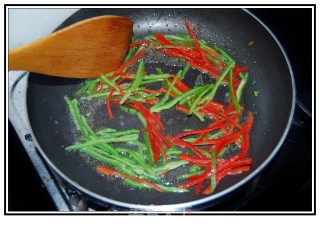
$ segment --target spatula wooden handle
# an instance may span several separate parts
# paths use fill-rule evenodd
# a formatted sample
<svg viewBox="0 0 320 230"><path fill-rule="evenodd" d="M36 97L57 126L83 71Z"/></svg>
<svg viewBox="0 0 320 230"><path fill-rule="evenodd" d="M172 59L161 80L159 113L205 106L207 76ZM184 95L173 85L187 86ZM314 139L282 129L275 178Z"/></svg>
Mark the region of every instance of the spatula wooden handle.
<svg viewBox="0 0 320 230"><path fill-rule="evenodd" d="M127 52L131 37L133 24L131 20L125 17L117 16L101 16L82 21L51 34L50 35L23 46L17 48L9 52L9 70L22 70L56 76L76 78L93 78L98 77L103 73L113 70L121 64Z"/></svg>

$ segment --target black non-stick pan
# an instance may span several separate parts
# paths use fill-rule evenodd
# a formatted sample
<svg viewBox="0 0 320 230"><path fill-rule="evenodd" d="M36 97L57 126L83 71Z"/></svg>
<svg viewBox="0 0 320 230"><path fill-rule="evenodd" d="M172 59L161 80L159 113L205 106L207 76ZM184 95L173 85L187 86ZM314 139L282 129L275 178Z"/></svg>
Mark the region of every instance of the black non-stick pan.
<svg viewBox="0 0 320 230"><path fill-rule="evenodd" d="M151 33L158 32L166 34L187 33L184 22L185 18L189 20L197 36L204 39L212 45L216 43L229 52L238 62L242 66L247 65L250 69L250 80L243 98L243 103L248 110L257 112L251 134L251 144L248 156L253 158L253 164L250 171L242 174L227 177L221 181L214 194L210 195L195 195L192 190L188 193L161 193L154 191L132 190L122 183L121 179L105 177L97 173L93 163L79 154L66 151L65 147L74 143L77 134L63 98L64 95L75 96L75 92L81 85L81 80L57 78L30 73L28 81L27 104L30 123L37 146L47 163L68 183L80 191L102 203L108 203L133 209L150 210L180 210L186 208L193 208L208 204L213 205L239 189L260 172L265 169L280 147L286 136L292 119L295 101L295 90L291 67L284 51L271 32L256 18L245 10L238 9L104 9L81 9L65 21L58 29L84 19L100 15L124 15L134 20L134 34L136 38L143 38ZM107 127L122 129L137 127L138 121L132 116L126 114L114 108L115 114L115 119L107 119L104 103L97 103L87 107L85 113L90 115L89 122L96 129ZM191 126L197 127L198 123L195 118L190 117L187 121L182 120L168 125L169 132L174 133L183 128L186 122ZM176 67L169 64L153 63L151 58L146 66L150 71L157 65L168 71L177 71ZM164 122L173 117L179 117L178 112L170 111L163 116ZM191 70L188 84L194 84L196 77L199 73ZM261 92L257 97L252 94L253 90ZM252 40L254 45L248 45Z"/></svg>

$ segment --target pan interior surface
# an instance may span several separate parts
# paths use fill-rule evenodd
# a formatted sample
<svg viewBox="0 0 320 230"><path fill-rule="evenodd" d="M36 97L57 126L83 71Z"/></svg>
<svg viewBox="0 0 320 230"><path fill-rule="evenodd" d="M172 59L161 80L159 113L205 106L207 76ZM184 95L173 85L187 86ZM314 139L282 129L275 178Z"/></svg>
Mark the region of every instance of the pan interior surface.
<svg viewBox="0 0 320 230"><path fill-rule="evenodd" d="M28 114L32 130L40 151L52 167L65 179L81 190L87 192L105 202L139 205L166 205L213 200L223 194L226 189L235 188L242 181L261 166L270 156L279 145L286 131L292 110L293 99L293 82L289 66L284 54L271 34L253 17L241 9L82 9L65 21L58 29L87 18L106 14L127 16L134 21L134 34L136 38L141 39L152 33L158 32L166 34L187 33L183 19L188 19L195 31L197 37L204 39L211 45L218 44L230 53L240 65L249 67L250 79L243 97L243 103L248 110L257 112L251 134L251 143L248 156L253 158L254 162L250 171L239 175L230 176L221 181L214 194L209 197L202 195L195 195L192 189L187 193L160 193L155 191L133 190L122 183L121 179L101 176L96 172L94 163L80 154L68 151L64 148L74 143L77 132L72 121L63 97L67 95L75 98L75 93L81 86L82 80L57 78L30 73L28 82L27 101ZM103 127L107 127L120 129L137 128L138 120L133 116L128 115L114 107L115 119L107 119L104 102L96 102L84 110L83 115L90 114L89 123L97 130ZM163 119L170 133L174 133L184 128L187 122L189 128L199 128L199 122L193 117L188 118L172 110L163 114ZM155 59L148 58L146 67L150 70L160 67L169 72L175 72L179 68L168 63L162 63ZM195 84L199 72L192 70L188 76L190 86ZM256 97L251 93L255 90L261 93ZM252 40L254 45L248 45Z"/></svg>

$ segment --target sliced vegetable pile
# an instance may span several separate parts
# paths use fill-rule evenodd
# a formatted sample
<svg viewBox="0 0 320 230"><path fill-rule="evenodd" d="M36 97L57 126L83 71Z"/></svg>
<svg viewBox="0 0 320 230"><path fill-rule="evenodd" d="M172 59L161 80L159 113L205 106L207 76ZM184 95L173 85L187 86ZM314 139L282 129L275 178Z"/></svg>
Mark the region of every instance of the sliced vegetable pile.
<svg viewBox="0 0 320 230"><path fill-rule="evenodd" d="M106 101L107 115L110 119L114 119L111 104L118 105L120 109L139 118L144 128L138 129L118 130L107 128L94 132L88 123L85 117L81 115L77 100L64 96L76 124L83 134L78 143L66 148L68 150L79 150L98 160L100 164L97 168L98 173L116 176L122 178L125 183L134 188L153 189L160 192L187 192L189 188L194 186L196 194L211 194L222 179L227 175L240 173L249 170L253 159L246 156L250 145L250 132L253 122L253 116L251 112L245 110L241 103L242 94L248 79L248 67L240 67L233 58L217 45L211 47L203 40L197 39L187 19L185 24L190 34L165 35L158 33L149 36L143 41L133 40L123 65L114 71L104 74L98 79L84 81L84 86L76 93L85 94L86 99L101 99ZM161 117L161 112L171 109L175 109L184 113L188 116L195 116L201 122L210 120L210 124L205 128L185 130L176 135L171 135L162 122ZM162 53L166 56L171 56L185 61L185 66L175 74L164 73L160 68L156 68L156 73L147 73L145 69L144 56L147 47ZM185 83L184 79L195 76L187 74L191 67L207 74L214 79L211 83L190 87ZM226 106L214 100L221 86L227 84L230 100ZM174 179L168 176L173 171Z"/></svg>

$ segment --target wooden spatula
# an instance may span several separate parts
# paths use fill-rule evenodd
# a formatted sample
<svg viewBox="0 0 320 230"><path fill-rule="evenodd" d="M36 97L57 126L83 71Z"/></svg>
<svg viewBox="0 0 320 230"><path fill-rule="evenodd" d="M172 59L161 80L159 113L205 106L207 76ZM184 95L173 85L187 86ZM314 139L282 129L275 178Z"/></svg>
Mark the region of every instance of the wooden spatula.
<svg viewBox="0 0 320 230"><path fill-rule="evenodd" d="M43 38L9 51L9 70L22 70L60 77L77 78L94 78L98 77L102 74L116 69L122 62L127 52L132 33L133 22L128 18L120 16L100 16L84 20L53 33Z"/></svg>

